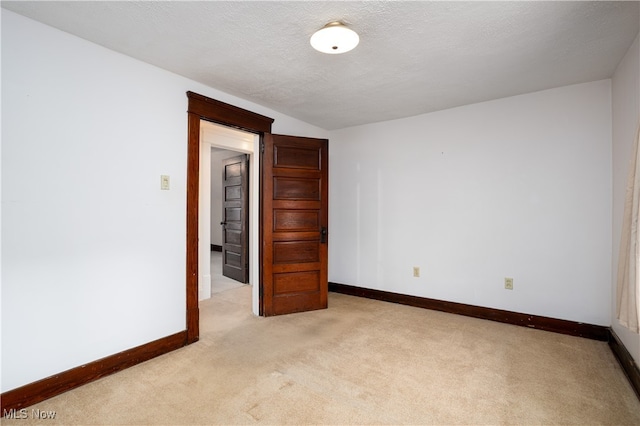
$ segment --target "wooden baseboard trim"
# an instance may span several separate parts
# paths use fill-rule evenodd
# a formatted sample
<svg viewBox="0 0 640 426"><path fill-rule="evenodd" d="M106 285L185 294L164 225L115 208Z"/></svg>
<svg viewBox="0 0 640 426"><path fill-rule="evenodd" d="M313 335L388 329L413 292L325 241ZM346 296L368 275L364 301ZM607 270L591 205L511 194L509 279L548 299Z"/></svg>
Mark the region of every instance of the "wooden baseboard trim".
<svg viewBox="0 0 640 426"><path fill-rule="evenodd" d="M211 251L222 252L222 247L221 245L217 245L211 244Z"/></svg>
<svg viewBox="0 0 640 426"><path fill-rule="evenodd" d="M640 370L634 359L620 340L616 333L610 328L610 333L609 346L611 350L620 364L637 396L640 400Z"/></svg>
<svg viewBox="0 0 640 426"><path fill-rule="evenodd" d="M179 348L185 346L187 339L186 330L140 346L115 354L43 379L0 394L2 417L6 413L33 405L37 403L88 383L130 367Z"/></svg>
<svg viewBox="0 0 640 426"><path fill-rule="evenodd" d="M609 327L601 326L515 312L445 301L364 288L330 282L329 291L378 300L445 312L532 328L602 341L607 341L609 337Z"/></svg>

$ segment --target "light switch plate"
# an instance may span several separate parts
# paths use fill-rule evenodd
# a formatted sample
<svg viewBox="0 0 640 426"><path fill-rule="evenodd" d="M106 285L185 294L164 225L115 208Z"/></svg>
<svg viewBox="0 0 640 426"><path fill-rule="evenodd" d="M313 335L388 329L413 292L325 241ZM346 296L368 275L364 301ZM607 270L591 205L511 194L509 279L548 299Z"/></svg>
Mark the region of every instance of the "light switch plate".
<svg viewBox="0 0 640 426"><path fill-rule="evenodd" d="M168 175L161 175L161 190L169 190L170 188L170 176Z"/></svg>

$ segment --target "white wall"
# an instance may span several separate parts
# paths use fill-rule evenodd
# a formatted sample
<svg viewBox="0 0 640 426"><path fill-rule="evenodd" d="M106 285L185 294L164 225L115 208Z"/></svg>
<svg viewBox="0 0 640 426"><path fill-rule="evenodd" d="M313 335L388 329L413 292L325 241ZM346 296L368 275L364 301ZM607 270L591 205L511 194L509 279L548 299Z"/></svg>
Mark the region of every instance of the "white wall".
<svg viewBox="0 0 640 426"><path fill-rule="evenodd" d="M611 125L610 79L476 104L410 118L338 130L330 133L330 281L368 288L608 326L610 322L611 238ZM504 277L514 277L514 291L504 290ZM412 266L421 267L421 278L412 278Z"/></svg>
<svg viewBox="0 0 640 426"><path fill-rule="evenodd" d="M222 227L220 223L222 220L222 175L223 171L222 166L222 160L243 154L242 153L221 149L213 148L211 154L210 168L211 172L210 179L211 177L211 244L222 245Z"/></svg>
<svg viewBox="0 0 640 426"><path fill-rule="evenodd" d="M640 43L637 36L635 41L617 68L612 79L613 144L613 222L612 291L612 314L611 323L614 330L638 364L640 364L640 337L619 324L616 315L616 292L618 257L619 253L626 183L633 142L640 121Z"/></svg>
<svg viewBox="0 0 640 426"><path fill-rule="evenodd" d="M185 329L185 205L186 201L187 91L197 92L275 118L274 132L326 138L326 131L106 49L2 9L2 392ZM171 191L160 191L160 174L171 175Z"/></svg>

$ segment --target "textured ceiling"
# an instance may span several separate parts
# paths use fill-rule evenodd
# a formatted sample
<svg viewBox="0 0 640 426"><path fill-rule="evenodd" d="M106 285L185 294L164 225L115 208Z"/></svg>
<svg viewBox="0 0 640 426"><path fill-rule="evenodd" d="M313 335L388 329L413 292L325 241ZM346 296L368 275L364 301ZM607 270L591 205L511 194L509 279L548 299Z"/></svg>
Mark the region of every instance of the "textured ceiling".
<svg viewBox="0 0 640 426"><path fill-rule="evenodd" d="M415 115L477 102L610 77L638 32L640 15L638 2L304 2L3 2L2 7L138 59L327 129L333 129ZM309 39L314 31L334 20L341 20L360 34L360 44L355 50L341 55L324 55L310 48Z"/></svg>

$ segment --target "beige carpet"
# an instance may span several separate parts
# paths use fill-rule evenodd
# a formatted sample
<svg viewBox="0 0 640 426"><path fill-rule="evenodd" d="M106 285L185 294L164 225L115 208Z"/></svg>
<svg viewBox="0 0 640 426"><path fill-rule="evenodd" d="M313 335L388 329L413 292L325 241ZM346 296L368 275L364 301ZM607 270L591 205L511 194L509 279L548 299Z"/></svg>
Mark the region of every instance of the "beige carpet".
<svg viewBox="0 0 640 426"><path fill-rule="evenodd" d="M201 338L200 342L28 408L57 411L56 420L42 420L39 424L204 424L580 424L640 424L640 404L606 343L332 293L328 310L265 319L251 316L249 285L215 294L213 298L201 303ZM2 424L34 425L33 419L3 420Z"/></svg>

